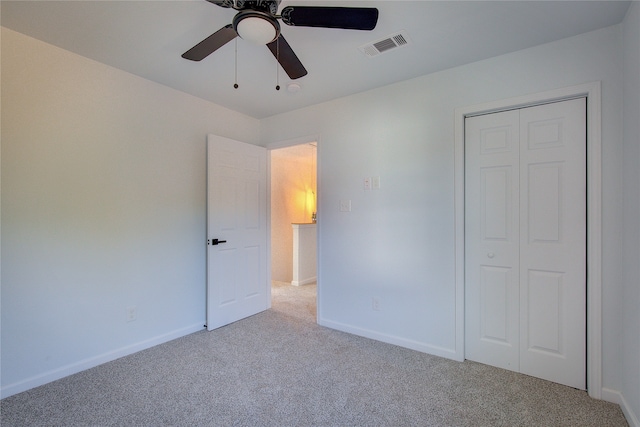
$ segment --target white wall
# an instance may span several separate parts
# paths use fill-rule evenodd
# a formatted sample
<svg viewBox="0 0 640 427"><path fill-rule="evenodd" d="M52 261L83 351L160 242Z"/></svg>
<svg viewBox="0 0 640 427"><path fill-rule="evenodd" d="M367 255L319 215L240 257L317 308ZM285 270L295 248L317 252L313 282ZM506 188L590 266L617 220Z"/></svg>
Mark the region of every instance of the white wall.
<svg viewBox="0 0 640 427"><path fill-rule="evenodd" d="M623 318L621 342L622 394L627 404L622 408L628 408L627 416L631 425L640 426L640 261L640 198L640 3L633 1L623 23L624 67L624 147L624 167L623 256Z"/></svg>
<svg viewBox="0 0 640 427"><path fill-rule="evenodd" d="M622 381L620 341L622 292L621 280L622 192L622 107L621 26L614 26L575 37L452 69L262 120L262 139L266 143L312 134L320 134L318 157L320 186L319 203L319 321L325 325L440 355L452 357L455 350L454 204L454 108L602 80L603 206L603 387L608 390L620 390ZM363 192L362 179L367 176L380 176L382 185L379 191ZM352 199L352 213L339 212L340 199ZM380 298L380 311L371 310L373 296ZM602 394L608 399L616 398L615 392Z"/></svg>
<svg viewBox="0 0 640 427"><path fill-rule="evenodd" d="M206 133L213 133L252 143L258 143L260 123L256 120L2 28L2 366L2 396L6 396L127 353L200 329L205 321ZM125 311L128 306L137 307L137 320L125 323Z"/></svg>

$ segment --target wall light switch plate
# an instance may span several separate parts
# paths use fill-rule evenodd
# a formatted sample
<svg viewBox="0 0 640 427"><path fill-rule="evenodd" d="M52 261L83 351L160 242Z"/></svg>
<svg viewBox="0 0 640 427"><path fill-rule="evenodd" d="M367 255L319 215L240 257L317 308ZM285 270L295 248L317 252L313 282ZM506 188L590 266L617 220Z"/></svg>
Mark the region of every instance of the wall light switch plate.
<svg viewBox="0 0 640 427"><path fill-rule="evenodd" d="M340 200L340 206L339 208L341 212L350 212L351 210L351 200Z"/></svg>
<svg viewBox="0 0 640 427"><path fill-rule="evenodd" d="M372 177L372 188L375 189L380 189L380 176L374 176L376 177Z"/></svg>
<svg viewBox="0 0 640 427"><path fill-rule="evenodd" d="M137 318L137 307L135 306L128 306L130 307L126 307L126 319L125 317L126 322L131 322L136 320Z"/></svg>
<svg viewBox="0 0 640 427"><path fill-rule="evenodd" d="M365 178L364 179L364 190L371 190L371 178L367 177Z"/></svg>

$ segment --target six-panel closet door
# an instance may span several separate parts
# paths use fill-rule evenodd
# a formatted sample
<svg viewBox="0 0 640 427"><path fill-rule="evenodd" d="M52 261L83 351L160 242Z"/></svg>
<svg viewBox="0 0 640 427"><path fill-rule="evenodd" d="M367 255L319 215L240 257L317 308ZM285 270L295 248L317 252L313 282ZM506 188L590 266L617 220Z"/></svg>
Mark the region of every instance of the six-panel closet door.
<svg viewBox="0 0 640 427"><path fill-rule="evenodd" d="M465 122L465 355L467 359L523 373L581 389L586 389L586 98L581 98L520 109L467 118Z"/></svg>

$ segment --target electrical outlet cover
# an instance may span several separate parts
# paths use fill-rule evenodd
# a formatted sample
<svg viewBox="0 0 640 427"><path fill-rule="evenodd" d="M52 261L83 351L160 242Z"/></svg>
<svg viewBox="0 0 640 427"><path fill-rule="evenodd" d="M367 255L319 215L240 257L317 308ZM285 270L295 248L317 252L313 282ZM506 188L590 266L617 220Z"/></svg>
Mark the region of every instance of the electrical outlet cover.
<svg viewBox="0 0 640 427"><path fill-rule="evenodd" d="M343 212L350 212L351 210L351 200L341 200L340 203L340 211Z"/></svg>

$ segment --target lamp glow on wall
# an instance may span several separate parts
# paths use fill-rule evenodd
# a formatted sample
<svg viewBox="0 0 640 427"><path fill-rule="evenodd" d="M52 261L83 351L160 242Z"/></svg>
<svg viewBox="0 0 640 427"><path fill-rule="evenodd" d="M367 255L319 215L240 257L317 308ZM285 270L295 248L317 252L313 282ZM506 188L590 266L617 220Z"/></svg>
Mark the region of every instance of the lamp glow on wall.
<svg viewBox="0 0 640 427"><path fill-rule="evenodd" d="M304 223L311 222L316 222L317 203L316 186L316 146L312 144L305 146L300 146L294 157L297 157L294 167L297 173L293 179L292 185L287 187L290 199L294 206L295 212L292 217L292 221L300 221ZM311 148L311 152L307 151Z"/></svg>
<svg viewBox="0 0 640 427"><path fill-rule="evenodd" d="M307 213L311 213L311 220L312 222L316 222L316 197L315 193L311 188L307 188L306 193L306 209L305 209Z"/></svg>
<svg viewBox="0 0 640 427"><path fill-rule="evenodd" d="M316 159L317 151L317 142L312 142L314 143L309 144L312 148L312 157L309 180L311 187L307 187L307 198L306 196L307 204L307 212L311 212L311 220L314 224L317 220L317 208L316 204L317 202L315 190L317 185L316 180L316 173L317 163Z"/></svg>

